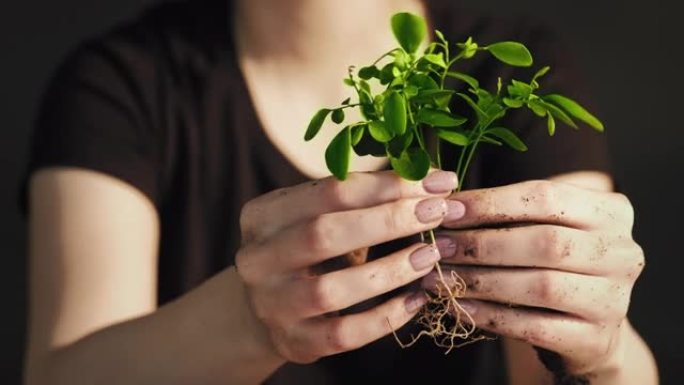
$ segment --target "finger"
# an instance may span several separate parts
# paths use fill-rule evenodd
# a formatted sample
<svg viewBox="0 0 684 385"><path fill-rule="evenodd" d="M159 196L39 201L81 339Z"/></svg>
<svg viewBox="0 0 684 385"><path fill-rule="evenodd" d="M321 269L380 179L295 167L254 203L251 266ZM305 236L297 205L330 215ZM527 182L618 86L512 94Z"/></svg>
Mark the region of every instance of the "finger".
<svg viewBox="0 0 684 385"><path fill-rule="evenodd" d="M605 351L597 351L606 347L602 334L597 330L598 326L574 317L558 313L546 312L541 310L528 308L514 308L503 305L474 300L459 300L459 303L472 318L478 328L497 334L521 340L535 346L554 351L566 356L573 357L584 355L596 357L602 356Z"/></svg>
<svg viewBox="0 0 684 385"><path fill-rule="evenodd" d="M311 266L330 258L344 254L356 249L381 243L431 229L439 225L448 210L445 200L441 198L418 199L414 198L401 200L369 208L321 215L312 220L300 223L274 235L271 239L259 244L248 244L237 253L236 263L244 278L249 280L251 276L265 276L278 273L286 273Z"/></svg>
<svg viewBox="0 0 684 385"><path fill-rule="evenodd" d="M427 298L423 292L399 295L374 308L363 312L340 317L312 319L300 332L298 342L302 349L315 352L320 356L326 356L356 349L383 337L406 324L426 302Z"/></svg>
<svg viewBox="0 0 684 385"><path fill-rule="evenodd" d="M465 298L484 300L501 304L541 308L570 314L580 318L594 321L624 316L628 302L628 294L621 295L617 287L613 287L614 283L605 278L543 269L511 269L465 267L456 269L445 269L444 278L447 284L454 286L455 284L450 271L455 271L466 283ZM436 274L431 273L422 280L424 287L439 293L441 284Z"/></svg>
<svg viewBox="0 0 684 385"><path fill-rule="evenodd" d="M393 171L382 171L380 172L360 172L350 173L345 181L340 181L333 177L323 179L273 191L248 202L242 210L241 221L243 236L252 239L264 238L293 223L327 213L370 207L406 198L412 198L433 195L445 195L457 187L456 173L436 170L421 181L409 181L400 177Z"/></svg>
<svg viewBox="0 0 684 385"><path fill-rule="evenodd" d="M627 199L622 194L600 192L581 188L573 185L542 180L524 182L501 187L466 191L453 194L449 199L459 201L466 206L465 216L460 219L444 222L443 226L453 228L464 228L495 224L512 223L541 223L562 225L586 230L607 226L614 228L620 224L620 231L625 226L632 227L633 213Z"/></svg>
<svg viewBox="0 0 684 385"><path fill-rule="evenodd" d="M624 270L625 257L621 255L624 248L610 236L557 225L532 225L526 226L441 232L436 239L444 262L450 264L518 267L538 267L592 275L604 275Z"/></svg>
<svg viewBox="0 0 684 385"><path fill-rule="evenodd" d="M430 271L439 259L439 253L435 245L417 244L368 263L318 276L296 278L285 287L271 294L267 298L271 308L277 308L279 304L288 304L287 312L298 318L306 318L348 308L353 305L406 285L422 277Z"/></svg>

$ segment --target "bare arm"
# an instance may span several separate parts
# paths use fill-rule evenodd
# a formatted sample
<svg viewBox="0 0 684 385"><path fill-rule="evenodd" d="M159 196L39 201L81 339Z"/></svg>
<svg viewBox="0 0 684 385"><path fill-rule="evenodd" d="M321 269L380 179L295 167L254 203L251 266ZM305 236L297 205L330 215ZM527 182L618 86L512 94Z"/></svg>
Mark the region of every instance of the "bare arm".
<svg viewBox="0 0 684 385"><path fill-rule="evenodd" d="M658 384L658 378L656 366L653 356L648 347L626 319L619 333L621 343L617 350L617 360L612 360L605 370L591 377L591 385L612 384L628 385L633 384ZM530 344L516 339L506 338L504 343L506 358L509 364L509 377L511 385L546 385L551 384L553 380L551 375L543 366L537 357L537 353ZM585 172L559 175L550 179L555 181L572 184L589 189L607 192L613 191L612 179L605 174Z"/></svg>
<svg viewBox="0 0 684 385"><path fill-rule="evenodd" d="M326 260L365 247L414 234L437 226L445 218L457 219L462 209L452 211L445 198L456 183L455 173L435 172L419 183L402 180L392 172L354 173L343 183L329 178L267 193L246 204L241 213L242 246L236 257L236 269L230 267L174 302L155 310L155 299L158 226L155 209L137 190L118 180L94 172L69 169L54 169L38 173L33 179L31 202L31 319L27 377L28 385L55 384L249 384L261 382L286 361L304 363L360 347L390 333L387 320L397 329L409 321L426 301L422 291L402 293L371 309L348 315L334 315L337 311L404 286L428 274L439 257L436 247L419 242L375 261L313 276L311 268Z"/></svg>
<svg viewBox="0 0 684 385"><path fill-rule="evenodd" d="M266 346L252 331L256 325L244 303L244 292L234 269L228 269L176 301L156 310L158 221L155 208L138 190L114 178L91 171L55 168L38 172L32 179L31 190L30 243L30 320L26 375L26 384L180 384L190 382L207 384L230 383L254 383L266 378L283 360L261 347Z"/></svg>

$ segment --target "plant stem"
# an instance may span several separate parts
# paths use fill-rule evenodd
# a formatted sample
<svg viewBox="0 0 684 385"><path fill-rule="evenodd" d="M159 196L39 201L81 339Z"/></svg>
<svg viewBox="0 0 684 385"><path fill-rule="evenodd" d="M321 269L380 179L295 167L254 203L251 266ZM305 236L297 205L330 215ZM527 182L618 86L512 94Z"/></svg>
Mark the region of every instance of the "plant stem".
<svg viewBox="0 0 684 385"><path fill-rule="evenodd" d="M444 71L441 75L440 89L441 88L443 90L446 77L452 65L457 61L463 57L463 52L462 52L452 59L452 60L448 61L447 65Z"/></svg>
<svg viewBox="0 0 684 385"><path fill-rule="evenodd" d="M470 146L470 144L466 146L461 150L459 158L457 165L456 170L459 180L458 187L457 185L456 192L461 191L463 184L464 179L465 181L464 175L466 174L468 166L464 164L465 156L469 148L472 149L472 147L476 145L479 140L479 135L478 140ZM469 134L468 137L468 143L471 143L474 136L480 133L480 125L478 122Z"/></svg>
<svg viewBox="0 0 684 385"><path fill-rule="evenodd" d="M385 53L372 63L373 67L374 66L384 58L392 54L396 51L400 49L399 48L395 48Z"/></svg>
<svg viewBox="0 0 684 385"><path fill-rule="evenodd" d="M409 121L413 129L419 144L420 148L424 150L426 149L424 141L422 135L422 133L417 125L414 120L412 111L411 106L408 100L404 94L405 101L407 108Z"/></svg>
<svg viewBox="0 0 684 385"><path fill-rule="evenodd" d="M441 154L441 142L439 137L438 136L434 136L436 137L436 149L437 165L439 169L442 169Z"/></svg>
<svg viewBox="0 0 684 385"><path fill-rule="evenodd" d="M483 135L484 131L485 130L483 130L478 133L478 135L470 149L470 151L467 158L462 171L459 177L462 180L464 180L471 163L472 160L474 156L475 151ZM459 192L460 190L461 184L459 184Z"/></svg>
<svg viewBox="0 0 684 385"><path fill-rule="evenodd" d="M336 109L344 109L354 107L360 106L362 104L360 103L356 103L352 104L344 105Z"/></svg>

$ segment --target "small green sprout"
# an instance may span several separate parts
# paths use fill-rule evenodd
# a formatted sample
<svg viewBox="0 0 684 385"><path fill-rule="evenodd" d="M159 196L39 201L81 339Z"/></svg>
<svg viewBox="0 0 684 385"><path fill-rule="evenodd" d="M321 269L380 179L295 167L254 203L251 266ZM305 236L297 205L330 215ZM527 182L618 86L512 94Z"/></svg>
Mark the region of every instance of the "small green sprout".
<svg viewBox="0 0 684 385"><path fill-rule="evenodd" d="M573 128L578 127L575 121L580 121L599 131L603 131L603 124L589 112L576 102L564 96L555 94L544 95L540 93L540 79L550 71L548 66L543 67L527 82L511 79L505 83L500 77L496 91L490 91L480 87L480 82L472 76L452 69L458 61L471 59L480 53L488 53L505 64L517 67L531 67L534 59L526 46L519 42L505 41L481 46L470 37L465 41L451 45L440 30L434 30L437 41L429 42L422 53L417 52L427 36L427 25L422 17L408 13L398 13L391 17L391 28L399 46L380 56L374 63L360 68L350 67L344 82L354 90L357 99L353 104L349 97L337 107L320 109L312 118L304 136L307 141L315 137L329 115L335 124L344 124L346 108L359 108L363 120L345 125L329 144L325 154L326 164L333 175L342 181L347 177L352 150L358 154L388 157L392 167L401 177L411 180L419 180L426 176L431 166L442 169L441 148L438 142L436 157L432 159L425 144L428 129L432 131L437 141L461 147L460 156L453 169L464 180L479 143L506 145L517 151L526 151L527 147L514 131L500 123L509 110L527 108L535 115L546 119L549 136L555 134L557 120ZM453 97L463 99L474 113L474 118L470 121L450 108ZM444 86L447 78L456 79L468 88L462 92ZM385 89L375 96L371 91L370 82L379 82Z"/></svg>

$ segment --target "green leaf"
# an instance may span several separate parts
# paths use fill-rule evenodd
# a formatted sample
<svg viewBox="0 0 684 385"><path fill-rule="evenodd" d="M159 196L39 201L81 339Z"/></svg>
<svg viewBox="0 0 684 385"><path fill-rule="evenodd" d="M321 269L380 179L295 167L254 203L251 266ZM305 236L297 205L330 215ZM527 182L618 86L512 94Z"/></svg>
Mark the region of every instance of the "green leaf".
<svg viewBox="0 0 684 385"><path fill-rule="evenodd" d="M454 92L453 90L430 89L432 90L422 90L414 97L412 99L415 103L424 104L433 104L437 106L440 106L446 103L447 104Z"/></svg>
<svg viewBox="0 0 684 385"><path fill-rule="evenodd" d="M549 72L550 68L549 66L546 66L537 71L533 77L532 81L535 81L540 78L547 74Z"/></svg>
<svg viewBox="0 0 684 385"><path fill-rule="evenodd" d="M331 119L334 123L339 124L343 122L345 117L345 112L341 109L336 109L332 111Z"/></svg>
<svg viewBox="0 0 684 385"><path fill-rule="evenodd" d="M484 89L478 89L477 88L476 93L478 100L478 105L482 110L486 112L487 110L495 101L494 97L486 90Z"/></svg>
<svg viewBox="0 0 684 385"><path fill-rule="evenodd" d="M367 124L358 124L351 126L351 144L352 146L356 146L360 142L364 135Z"/></svg>
<svg viewBox="0 0 684 385"><path fill-rule="evenodd" d="M437 127L454 127L459 126L465 123L467 119L463 117L455 115L445 111L428 108L421 108L415 116L416 121L429 125Z"/></svg>
<svg viewBox="0 0 684 385"><path fill-rule="evenodd" d="M430 63L442 68L446 68L447 66L442 53L437 53L439 54L427 54L422 57L422 59Z"/></svg>
<svg viewBox="0 0 684 385"><path fill-rule="evenodd" d="M437 89L440 87L437 83L433 78L426 74L420 73L415 73L408 77L407 82L408 84L416 87L420 90L430 90Z"/></svg>
<svg viewBox="0 0 684 385"><path fill-rule="evenodd" d="M349 86L354 88L355 84L353 80L348 78L344 78L343 81L344 84Z"/></svg>
<svg viewBox="0 0 684 385"><path fill-rule="evenodd" d="M522 100L510 98L505 96L502 100L505 105L511 108L518 108L523 107L524 103Z"/></svg>
<svg viewBox="0 0 684 385"><path fill-rule="evenodd" d="M466 42L456 44L457 46L458 47L462 49L462 54L463 58L468 59L472 58L477 52L479 47L477 43L473 42L472 36L471 38L470 36L466 41Z"/></svg>
<svg viewBox="0 0 684 385"><path fill-rule="evenodd" d="M537 99L532 99L528 101L527 105L536 115L540 117L544 117L546 116L548 112L543 102Z"/></svg>
<svg viewBox="0 0 684 385"><path fill-rule="evenodd" d="M413 130L407 130L403 135L395 137L391 141L387 143L387 151L391 156L398 157L410 146L414 138Z"/></svg>
<svg viewBox="0 0 684 385"><path fill-rule="evenodd" d="M365 80L360 80L359 83L359 88L364 91L365 91L369 94L371 94L371 91L369 83Z"/></svg>
<svg viewBox="0 0 684 385"><path fill-rule="evenodd" d="M440 30L434 30L434 32L437 37L439 41L445 44L448 44L443 34Z"/></svg>
<svg viewBox="0 0 684 385"><path fill-rule="evenodd" d="M552 136L555 134L556 126L555 120L552 114L548 113L550 114L547 114L547 126L549 135Z"/></svg>
<svg viewBox="0 0 684 385"><path fill-rule="evenodd" d="M421 17L410 13L405 12L394 14L391 19L391 27L394 35L402 48L409 53L415 53L427 34L427 28L425 20Z"/></svg>
<svg viewBox="0 0 684 385"><path fill-rule="evenodd" d="M554 104L558 106L574 117L584 122L601 133L604 129L604 126L602 122L575 101L562 95L553 94L544 96L543 100Z"/></svg>
<svg viewBox="0 0 684 385"><path fill-rule="evenodd" d="M394 55L395 58L394 63L396 68L400 70L402 70L406 69L410 61L410 59L409 55L405 52L401 50L397 50Z"/></svg>
<svg viewBox="0 0 684 385"><path fill-rule="evenodd" d="M530 67L533 63L533 59L529 50L522 44L518 42L508 41L494 43L484 48L499 60L509 65L521 67Z"/></svg>
<svg viewBox="0 0 684 385"><path fill-rule="evenodd" d="M351 98L349 97L347 98L343 101L340 103L343 105L349 105L351 101Z"/></svg>
<svg viewBox="0 0 684 385"><path fill-rule="evenodd" d="M370 94L364 90L360 90L359 95L360 109L362 116L368 120L376 119L377 116L373 100Z"/></svg>
<svg viewBox="0 0 684 385"><path fill-rule="evenodd" d="M380 71L379 79L382 85L388 84L395 78L394 71L395 68L394 63L387 63Z"/></svg>
<svg viewBox="0 0 684 385"><path fill-rule="evenodd" d="M402 135L406 130L407 121L405 100L397 91L391 91L385 100L383 110L384 118L387 130L397 135Z"/></svg>
<svg viewBox="0 0 684 385"><path fill-rule="evenodd" d="M435 131L437 136L445 141L458 146L466 146L469 141L467 135L462 132L438 128Z"/></svg>
<svg viewBox="0 0 684 385"><path fill-rule="evenodd" d="M411 148L402 153L400 157L390 157L390 162L392 167L399 175L405 179L416 181L424 178L427 174L430 168L430 156L426 151L420 148Z"/></svg>
<svg viewBox="0 0 684 385"><path fill-rule="evenodd" d="M482 136L480 140L485 143L493 144L496 145L501 146L502 144L501 142L489 137L485 135L483 136Z"/></svg>
<svg viewBox="0 0 684 385"><path fill-rule="evenodd" d="M335 136L328 146L325 153L326 164L328 168L335 177L340 180L345 180L347 176L350 161L351 145L351 131L349 127L346 127Z"/></svg>
<svg viewBox="0 0 684 385"><path fill-rule="evenodd" d="M511 83L507 88L507 91L510 96L518 97L522 99L527 99L531 94L533 92L533 88L529 84L513 79L512 78Z"/></svg>
<svg viewBox="0 0 684 385"><path fill-rule="evenodd" d="M477 115L480 120L487 117L487 115L478 105L478 104L473 101L471 97L466 94L462 93L457 93L457 95L466 101L471 108L475 111Z"/></svg>
<svg viewBox="0 0 684 385"><path fill-rule="evenodd" d="M308 141L312 139L317 135L321 128L326 118L331 111L332 110L324 108L316 112L312 118L305 133L304 140Z"/></svg>
<svg viewBox="0 0 684 385"><path fill-rule="evenodd" d="M490 121L494 121L501 118L505 116L506 112L506 110L503 106L498 103L493 102L488 105L486 109L484 110Z"/></svg>
<svg viewBox="0 0 684 385"><path fill-rule="evenodd" d="M394 132L388 130L385 123L381 121L371 121L368 126L369 128L369 132L373 138L377 141L382 143L386 143L390 141L395 136Z"/></svg>
<svg viewBox="0 0 684 385"><path fill-rule="evenodd" d="M575 122L562 110L558 107L550 103L544 102L542 99L541 102L546 109L554 118L559 120L573 128L577 129L578 128Z"/></svg>
<svg viewBox="0 0 684 385"><path fill-rule="evenodd" d="M399 90L402 89L405 82L402 76L396 76L391 82L389 86L390 88Z"/></svg>
<svg viewBox="0 0 684 385"><path fill-rule="evenodd" d="M527 151L527 147L521 139L512 131L506 128L502 127L495 127L487 130L487 134L490 134L500 139L510 147L515 150L523 152Z"/></svg>
<svg viewBox="0 0 684 385"><path fill-rule="evenodd" d="M453 78L463 81L468 84L468 85L474 89L478 89L479 88L479 84L478 80L473 77L470 76L459 72L453 71L449 71L446 75Z"/></svg>
<svg viewBox="0 0 684 385"><path fill-rule="evenodd" d="M376 112L381 116L383 112L382 112L384 104L385 94L381 93L375 96L373 100L373 105Z"/></svg>
<svg viewBox="0 0 684 385"><path fill-rule="evenodd" d="M380 76L379 75L379 71L377 67L373 66L366 66L368 67L363 67L358 71L358 75L361 79L368 80L372 78Z"/></svg>
<svg viewBox="0 0 684 385"><path fill-rule="evenodd" d="M410 98L417 95L419 91L419 88L413 85L409 85L404 88L404 94L409 98Z"/></svg>

